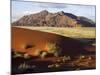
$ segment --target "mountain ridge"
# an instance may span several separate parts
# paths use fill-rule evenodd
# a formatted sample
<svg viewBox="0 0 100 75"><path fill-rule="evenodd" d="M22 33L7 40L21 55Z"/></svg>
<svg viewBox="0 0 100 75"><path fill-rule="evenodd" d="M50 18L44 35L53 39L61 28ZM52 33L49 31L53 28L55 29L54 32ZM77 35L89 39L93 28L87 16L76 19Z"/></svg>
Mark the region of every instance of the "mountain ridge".
<svg viewBox="0 0 100 75"><path fill-rule="evenodd" d="M90 19L87 18L83 16L77 16L71 13L66 13L62 11L54 13L48 12L47 10L43 10L43 11L33 14L23 16L23 17L16 21L11 24L14 26L41 26L56 27L95 27L95 23Z"/></svg>

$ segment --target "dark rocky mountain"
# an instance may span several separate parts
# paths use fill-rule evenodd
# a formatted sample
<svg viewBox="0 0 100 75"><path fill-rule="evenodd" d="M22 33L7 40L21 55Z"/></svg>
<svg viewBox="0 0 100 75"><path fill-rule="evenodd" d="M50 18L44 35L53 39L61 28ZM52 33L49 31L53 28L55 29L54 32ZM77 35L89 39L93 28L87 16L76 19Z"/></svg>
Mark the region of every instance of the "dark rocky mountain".
<svg viewBox="0 0 100 75"><path fill-rule="evenodd" d="M55 13L51 13L46 10L44 10L40 12L35 14L26 15L19 19L19 20L12 23L13 26L41 26L56 27L77 27L79 26L82 27L80 26L85 27L95 27L95 23L91 20L85 17L80 17L70 13L66 13L62 11L60 12Z"/></svg>
<svg viewBox="0 0 100 75"><path fill-rule="evenodd" d="M84 26L86 27L91 26L89 27L94 27L95 25L95 24L92 20L82 16L79 16L78 19L78 23L79 23Z"/></svg>

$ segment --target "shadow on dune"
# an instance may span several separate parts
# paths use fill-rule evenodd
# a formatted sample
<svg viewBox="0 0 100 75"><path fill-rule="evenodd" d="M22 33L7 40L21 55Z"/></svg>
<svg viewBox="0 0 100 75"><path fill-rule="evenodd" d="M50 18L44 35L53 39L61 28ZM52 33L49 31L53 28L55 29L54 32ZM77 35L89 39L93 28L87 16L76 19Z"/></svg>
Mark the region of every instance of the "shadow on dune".
<svg viewBox="0 0 100 75"><path fill-rule="evenodd" d="M83 48L89 44L86 44L85 42L78 40L67 37L65 37L60 35L44 32L34 30L30 30L21 28L12 27L12 49L17 50L21 52L26 52L31 53L28 51L27 50L28 45L30 48L30 46L32 47L30 51L33 51L34 53L34 49L38 49L38 48L42 50L46 50L44 48L47 43L47 42L51 42L55 43L59 46L61 50L61 54L78 55L76 54L86 53L90 53L88 52ZM25 48L21 47L24 45L25 45Z"/></svg>
<svg viewBox="0 0 100 75"><path fill-rule="evenodd" d="M13 74L18 73L16 74L23 73L33 73L31 72L35 73L42 72L47 72L62 71L67 70L67 71L76 69L75 66L70 65L66 64L61 66L61 67L57 69L58 68L54 69L56 68L51 69L47 67L49 64L53 64L53 62L51 61L45 61L39 60L41 61L35 61L36 58L37 58L39 57L34 58L33 58L36 54L34 53L39 49L44 51L45 50L46 52L45 48L45 44L46 46L47 42L51 42L55 43L59 46L60 50L60 56L68 55L74 57L80 55L89 55L94 54L95 56L95 51L91 52L92 51L87 51L84 47L88 45L89 44L91 43L88 43L92 41L86 42L84 41L86 40L81 41L81 39L77 40L79 39L74 39L67 37L62 36L60 35L44 32L33 30L26 29L22 28L12 27L12 40L11 38L12 46L11 44L12 51L12 55L13 57L13 52L16 51L24 53L26 53L32 56L33 57L29 59L24 59L20 57L21 58L13 58L12 56L12 64L11 69L12 67L12 72ZM24 62L27 64L32 65L38 66L36 68L32 67L28 69L23 70L19 70L18 67L21 63L25 63ZM85 67L81 68L84 69L85 69Z"/></svg>

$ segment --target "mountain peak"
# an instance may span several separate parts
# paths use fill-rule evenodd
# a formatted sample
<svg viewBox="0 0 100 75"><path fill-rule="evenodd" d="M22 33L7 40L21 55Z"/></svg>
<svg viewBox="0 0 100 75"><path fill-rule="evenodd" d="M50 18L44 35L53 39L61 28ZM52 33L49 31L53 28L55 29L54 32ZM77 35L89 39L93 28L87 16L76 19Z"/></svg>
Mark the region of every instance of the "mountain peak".
<svg viewBox="0 0 100 75"><path fill-rule="evenodd" d="M44 10L39 13L50 13L46 10Z"/></svg>
<svg viewBox="0 0 100 75"><path fill-rule="evenodd" d="M61 11L57 13L61 14L59 15L64 15L64 11Z"/></svg>
<svg viewBox="0 0 100 75"><path fill-rule="evenodd" d="M45 16L49 14L50 13L46 10L42 10L44 11L40 11L38 14L38 15Z"/></svg>

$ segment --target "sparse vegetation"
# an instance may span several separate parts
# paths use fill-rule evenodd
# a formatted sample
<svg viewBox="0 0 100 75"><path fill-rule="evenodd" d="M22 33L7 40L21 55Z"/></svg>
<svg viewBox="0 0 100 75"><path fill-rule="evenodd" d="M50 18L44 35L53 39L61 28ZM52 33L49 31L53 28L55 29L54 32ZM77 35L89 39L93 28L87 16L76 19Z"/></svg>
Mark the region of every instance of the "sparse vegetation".
<svg viewBox="0 0 100 75"><path fill-rule="evenodd" d="M23 70L25 70L29 68L35 68L37 66L33 65L30 65L24 62L25 63L21 63L18 67L18 69Z"/></svg>
<svg viewBox="0 0 100 75"><path fill-rule="evenodd" d="M95 27L77 27L73 28L63 27L58 28L60 27L39 27L25 26L14 26L17 27L25 28L33 30L37 30L45 32L48 32L61 35L63 36L75 38L95 38L96 36L96 31Z"/></svg>
<svg viewBox="0 0 100 75"><path fill-rule="evenodd" d="M84 59L85 57L83 54L81 57L80 55L80 59Z"/></svg>
<svg viewBox="0 0 100 75"><path fill-rule="evenodd" d="M59 68L60 66L61 65L56 63L55 66L55 68Z"/></svg>
<svg viewBox="0 0 100 75"><path fill-rule="evenodd" d="M15 51L13 56L14 58L21 57L25 59L29 59L30 57L31 56L26 53L22 53L18 52Z"/></svg>
<svg viewBox="0 0 100 75"><path fill-rule="evenodd" d="M43 58L47 55L47 52L43 51L40 53L40 57Z"/></svg>
<svg viewBox="0 0 100 75"><path fill-rule="evenodd" d="M72 59L71 58L70 56L63 56L63 60L62 58L63 62L64 62Z"/></svg>
<svg viewBox="0 0 100 75"><path fill-rule="evenodd" d="M60 51L60 50L59 46L55 43L48 42L46 45L46 49L49 51L47 52L55 55L53 56L58 56Z"/></svg>
<svg viewBox="0 0 100 75"><path fill-rule="evenodd" d="M40 50L39 56L42 58L43 58L48 55L51 54L52 54L52 55L57 57L58 56L60 52L60 48L58 47L56 43L54 43L48 42L45 47L45 49L48 51L44 51Z"/></svg>
<svg viewBox="0 0 100 75"><path fill-rule="evenodd" d="M56 63L54 64L52 64L48 65L48 68L59 68L60 66L60 64Z"/></svg>
<svg viewBox="0 0 100 75"><path fill-rule="evenodd" d="M15 51L13 56L14 58L21 57L22 57L22 54Z"/></svg>
<svg viewBox="0 0 100 75"><path fill-rule="evenodd" d="M27 53L22 56L26 59L30 58L30 57Z"/></svg>
<svg viewBox="0 0 100 75"><path fill-rule="evenodd" d="M85 69L91 68L91 69L93 68L94 70L95 66L95 53L94 55L93 53L94 57L88 56L83 54L81 55L76 54L75 58L68 54L67 53L63 55L59 53L61 53L61 48L58 48L62 46L59 46L58 42L55 43L53 40L52 43L49 39L46 44L42 47L46 46L45 47L43 51L41 48L37 48L35 51L37 52L34 52L36 56L38 56L34 61L34 56L32 56L32 59L28 59L30 58L30 55L26 53L15 52L14 54L14 58L11 59L16 62L12 62L15 64L17 61L18 63L17 67L14 65L13 64L13 68L17 68L16 70L17 71L22 71L20 72L28 71L32 70L32 72L38 71L42 71L44 66L44 70L46 71L47 70L53 71L54 70L58 70L63 68L67 70L67 69L70 70L69 66L70 67L71 65L72 70L75 69L73 70L87 68ZM55 28L49 28L49 27L41 29L41 28L42 27L36 29L36 30L45 31L43 32L48 32L61 35L70 37L75 38L95 38L95 28L80 28L82 27L78 28L59 28L53 27ZM34 47L35 46L30 45L24 46L23 44L22 49L26 49ZM91 45L95 46L96 44L94 43ZM21 62L20 62L16 60L21 60ZM33 27L33 28L35 31L35 27ZM16 57L21 57L21 59L19 58ZM74 49L72 50L76 50L78 49ZM64 45L65 46L67 47L68 46ZM65 50L67 50L66 48Z"/></svg>
<svg viewBox="0 0 100 75"><path fill-rule="evenodd" d="M21 63L18 67L18 69L24 69L22 70L29 68L29 65L24 62L25 63Z"/></svg>
<svg viewBox="0 0 100 75"><path fill-rule="evenodd" d="M53 68L54 66L54 64L50 64L49 66L48 64L48 68Z"/></svg>

